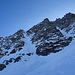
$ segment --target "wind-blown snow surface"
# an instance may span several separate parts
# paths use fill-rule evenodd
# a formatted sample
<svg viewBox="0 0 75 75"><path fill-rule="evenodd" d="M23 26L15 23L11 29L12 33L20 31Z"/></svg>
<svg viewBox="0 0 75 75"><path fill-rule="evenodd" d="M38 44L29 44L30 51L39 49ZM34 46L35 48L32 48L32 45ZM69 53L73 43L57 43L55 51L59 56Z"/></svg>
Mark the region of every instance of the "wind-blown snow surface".
<svg viewBox="0 0 75 75"><path fill-rule="evenodd" d="M35 54L35 49L35 45L32 45L30 41L31 40L28 40L27 36L25 40L25 45L23 50L21 51L23 52L27 51L28 53L28 50L34 52L34 54L31 56L24 56L21 61L21 62L14 63L10 63L7 67L8 68L6 68L2 71L0 71L0 75L74 75L75 73L75 40L72 41L69 46L65 47L63 50L57 53L48 55L49 56L39 56ZM25 59L28 61L23 61Z"/></svg>

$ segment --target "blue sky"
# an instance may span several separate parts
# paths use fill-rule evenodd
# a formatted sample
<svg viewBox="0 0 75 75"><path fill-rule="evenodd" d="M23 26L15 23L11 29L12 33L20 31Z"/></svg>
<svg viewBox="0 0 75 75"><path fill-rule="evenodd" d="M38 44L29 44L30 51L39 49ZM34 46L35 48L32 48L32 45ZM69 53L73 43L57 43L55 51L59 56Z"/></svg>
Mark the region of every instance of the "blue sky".
<svg viewBox="0 0 75 75"><path fill-rule="evenodd" d="M40 22L45 18L49 18L50 21L52 21L56 19L56 18L60 18L64 16L66 13L70 12L75 13L75 0L0 0L0 37L3 36L3 37L8 36L11 34L15 33L17 30L22 29L27 30L33 26L34 25L35 25Z"/></svg>

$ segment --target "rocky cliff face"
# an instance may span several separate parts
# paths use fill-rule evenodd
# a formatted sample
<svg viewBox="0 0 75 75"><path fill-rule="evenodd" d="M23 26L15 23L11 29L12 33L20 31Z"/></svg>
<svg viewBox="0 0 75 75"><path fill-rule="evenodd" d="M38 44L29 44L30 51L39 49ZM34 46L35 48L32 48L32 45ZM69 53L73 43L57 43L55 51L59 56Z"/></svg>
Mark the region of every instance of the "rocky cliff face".
<svg viewBox="0 0 75 75"><path fill-rule="evenodd" d="M19 62L17 61L21 60L21 56L15 57L17 58L12 58L10 57L11 55L16 53L18 50L18 52L23 49L22 47L24 46L25 42L22 40L25 38L24 34L25 34L24 30L21 30L17 31L15 34L5 37L6 38L0 37L0 59L3 58L7 57L6 56L11 58L7 59L9 60L5 59L1 61L0 62L1 63L0 66L0 71L4 69L6 66L7 65L12 62L14 61L15 62ZM16 56L17 56L17 55L16 54Z"/></svg>
<svg viewBox="0 0 75 75"><path fill-rule="evenodd" d="M60 18L58 19L55 20L57 21L54 21L53 25L56 26L57 26L62 30L64 30L68 33L73 27L73 25L72 24L75 23L75 14L73 14L69 12L69 14L68 12L65 16L64 14L64 18L63 16L60 20ZM71 28L71 26L72 26L72 27ZM74 26L74 28L75 28L75 27ZM75 24L74 24L74 25L75 25Z"/></svg>
<svg viewBox="0 0 75 75"><path fill-rule="evenodd" d="M34 26L30 29L27 31L27 35L32 35L31 39L32 43L35 43L36 45L37 50L36 48L36 54L45 56L51 53L55 53L61 51L63 47L64 48L66 45L67 47L72 40L72 36L64 36L62 32L59 30L63 30L67 35L69 32L69 31L73 31L70 33L74 34L75 30L73 29L75 29L74 24L75 26L74 22L75 24L75 14L70 13L66 14L62 19L57 19L54 21L50 21L46 18L45 20L40 23Z"/></svg>
<svg viewBox="0 0 75 75"><path fill-rule="evenodd" d="M0 37L0 58L4 56L5 55L9 56L11 54L16 53L16 51L20 51L24 45L25 42L21 39L25 38L24 35L25 32L22 30L17 31L15 34L14 34L4 38L2 37ZM12 47L12 49L9 53L9 51Z"/></svg>
<svg viewBox="0 0 75 75"><path fill-rule="evenodd" d="M31 42L32 42L32 46L34 44L36 49L35 54L43 56L46 56L50 54L51 53L55 53L60 51L64 49L63 48L69 45L74 37L75 37L75 14L69 13L68 12L65 16L60 19L61 18L54 20L56 21L49 21L49 19L47 18L43 20L43 21L36 25L35 25L27 31L26 32L23 30L22 29L18 31L15 34L5 37L6 38L0 37L0 62L1 60L0 65L0 71L4 69L5 67L6 69L6 65L10 64L9 63L21 61L22 57L26 55L29 56L34 55L34 51L32 52L25 53L25 51L23 52L21 54L21 51L23 51L25 46L26 45L27 45L25 40L26 38L24 37L29 37ZM68 34L68 36L65 36L62 31L63 31L67 34L66 35ZM15 57L11 57L12 55L14 56L15 54ZM26 61L25 58L24 61ZM31 49L30 47L29 50ZM5 58L7 57L8 59Z"/></svg>

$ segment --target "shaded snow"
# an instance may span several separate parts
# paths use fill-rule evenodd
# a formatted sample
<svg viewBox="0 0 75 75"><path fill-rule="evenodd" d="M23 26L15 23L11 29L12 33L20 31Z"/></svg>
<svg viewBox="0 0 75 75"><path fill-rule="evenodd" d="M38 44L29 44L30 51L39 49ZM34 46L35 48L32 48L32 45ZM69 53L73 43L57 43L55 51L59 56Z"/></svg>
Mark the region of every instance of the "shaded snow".
<svg viewBox="0 0 75 75"><path fill-rule="evenodd" d="M73 40L70 45L66 47L61 51L57 53L48 55L49 56L38 56L34 53L35 54L29 57L30 56L25 56L21 59L23 60L25 59L28 61L24 61L16 63L12 63L7 66L7 68L6 68L2 71L0 71L0 74L3 75L74 75L75 71L75 47L74 49L75 45L75 40ZM24 40L26 45L25 45L23 50L20 52L24 52L22 53L26 52L26 53L30 51L33 52L35 52L35 45L32 45L28 37L27 36L25 40Z"/></svg>

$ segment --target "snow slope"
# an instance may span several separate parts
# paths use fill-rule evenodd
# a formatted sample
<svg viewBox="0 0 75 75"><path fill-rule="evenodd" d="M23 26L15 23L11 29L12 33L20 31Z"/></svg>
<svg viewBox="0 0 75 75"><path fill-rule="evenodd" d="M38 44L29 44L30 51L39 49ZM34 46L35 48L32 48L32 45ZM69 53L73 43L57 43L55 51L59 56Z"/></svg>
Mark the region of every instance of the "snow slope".
<svg viewBox="0 0 75 75"><path fill-rule="evenodd" d="M47 61L48 62L43 65L38 69L28 74L25 75L37 75L35 74L40 75L74 75L75 73L75 47L74 49L75 45L75 39L70 45L60 52L55 54L51 54L50 58L46 59Z"/></svg>
<svg viewBox="0 0 75 75"><path fill-rule="evenodd" d="M74 75L75 71L75 40L72 41L69 46L66 47L61 51L57 53L48 55L49 56L37 56L34 51L35 51L35 45L32 45L30 41L28 40L28 36L25 40L26 45L24 47L23 53L24 51L24 49L27 53L30 48L31 50L29 51L34 52L34 55L30 56L23 56L25 57L21 59L25 59L28 61L24 61L16 63L12 63L7 66L7 68L6 68L2 71L0 71L0 75Z"/></svg>

